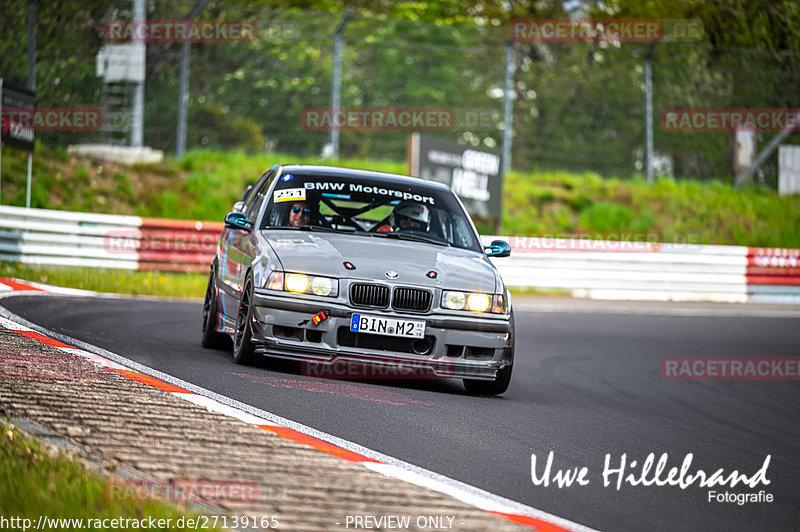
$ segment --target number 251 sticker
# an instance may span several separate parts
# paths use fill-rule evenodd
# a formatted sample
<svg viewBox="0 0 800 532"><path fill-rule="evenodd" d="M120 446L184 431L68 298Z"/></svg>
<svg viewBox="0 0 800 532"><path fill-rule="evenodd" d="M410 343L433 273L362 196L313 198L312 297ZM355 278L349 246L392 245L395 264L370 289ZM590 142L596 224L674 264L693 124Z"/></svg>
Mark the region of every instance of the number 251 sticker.
<svg viewBox="0 0 800 532"><path fill-rule="evenodd" d="M306 199L305 188L294 188L290 189L277 190L275 191L273 197L275 203L281 202L292 201L303 201Z"/></svg>

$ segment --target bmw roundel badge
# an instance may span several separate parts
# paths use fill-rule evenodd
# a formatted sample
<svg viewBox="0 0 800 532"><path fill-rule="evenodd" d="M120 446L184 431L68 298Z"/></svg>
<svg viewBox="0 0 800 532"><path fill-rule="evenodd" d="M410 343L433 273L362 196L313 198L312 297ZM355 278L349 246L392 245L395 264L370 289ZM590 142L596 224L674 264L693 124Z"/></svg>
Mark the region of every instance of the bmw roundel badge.
<svg viewBox="0 0 800 532"><path fill-rule="evenodd" d="M386 277L390 279L396 279L399 275L397 272L393 271L390 270L390 271L385 272Z"/></svg>

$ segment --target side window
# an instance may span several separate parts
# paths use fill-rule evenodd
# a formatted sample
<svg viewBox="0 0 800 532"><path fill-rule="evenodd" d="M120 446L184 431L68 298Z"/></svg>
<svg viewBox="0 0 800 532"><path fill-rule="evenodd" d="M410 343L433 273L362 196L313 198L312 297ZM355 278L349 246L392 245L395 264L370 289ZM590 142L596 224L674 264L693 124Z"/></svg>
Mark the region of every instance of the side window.
<svg viewBox="0 0 800 532"><path fill-rule="evenodd" d="M267 175L263 176L250 192L246 199L243 211L249 220L254 221L254 219L258 212L267 191L275 175L274 171Z"/></svg>
<svg viewBox="0 0 800 532"><path fill-rule="evenodd" d="M470 249L470 248L474 247L474 239L470 228L462 217L454 217L453 238L453 243L458 247Z"/></svg>

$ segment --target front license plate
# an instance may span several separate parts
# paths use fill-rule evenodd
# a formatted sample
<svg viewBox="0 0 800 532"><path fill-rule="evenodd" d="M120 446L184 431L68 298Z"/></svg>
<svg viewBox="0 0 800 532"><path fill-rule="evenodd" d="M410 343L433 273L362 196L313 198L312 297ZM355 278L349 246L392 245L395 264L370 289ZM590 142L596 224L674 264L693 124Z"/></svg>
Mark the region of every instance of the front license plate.
<svg viewBox="0 0 800 532"><path fill-rule="evenodd" d="M359 314L352 314L350 330L354 332L414 338L424 338L426 322L419 320L406 320Z"/></svg>

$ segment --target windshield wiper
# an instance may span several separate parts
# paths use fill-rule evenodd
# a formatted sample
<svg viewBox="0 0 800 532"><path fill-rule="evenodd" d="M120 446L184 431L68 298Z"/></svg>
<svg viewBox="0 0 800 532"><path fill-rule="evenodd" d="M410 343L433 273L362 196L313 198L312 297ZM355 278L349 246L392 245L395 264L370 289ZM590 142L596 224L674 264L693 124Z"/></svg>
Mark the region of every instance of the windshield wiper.
<svg viewBox="0 0 800 532"><path fill-rule="evenodd" d="M386 238L390 238L413 241L430 243L443 246L451 246L448 242L437 239L433 237L415 234L394 232L386 232L384 233L370 233L374 236L378 236Z"/></svg>

